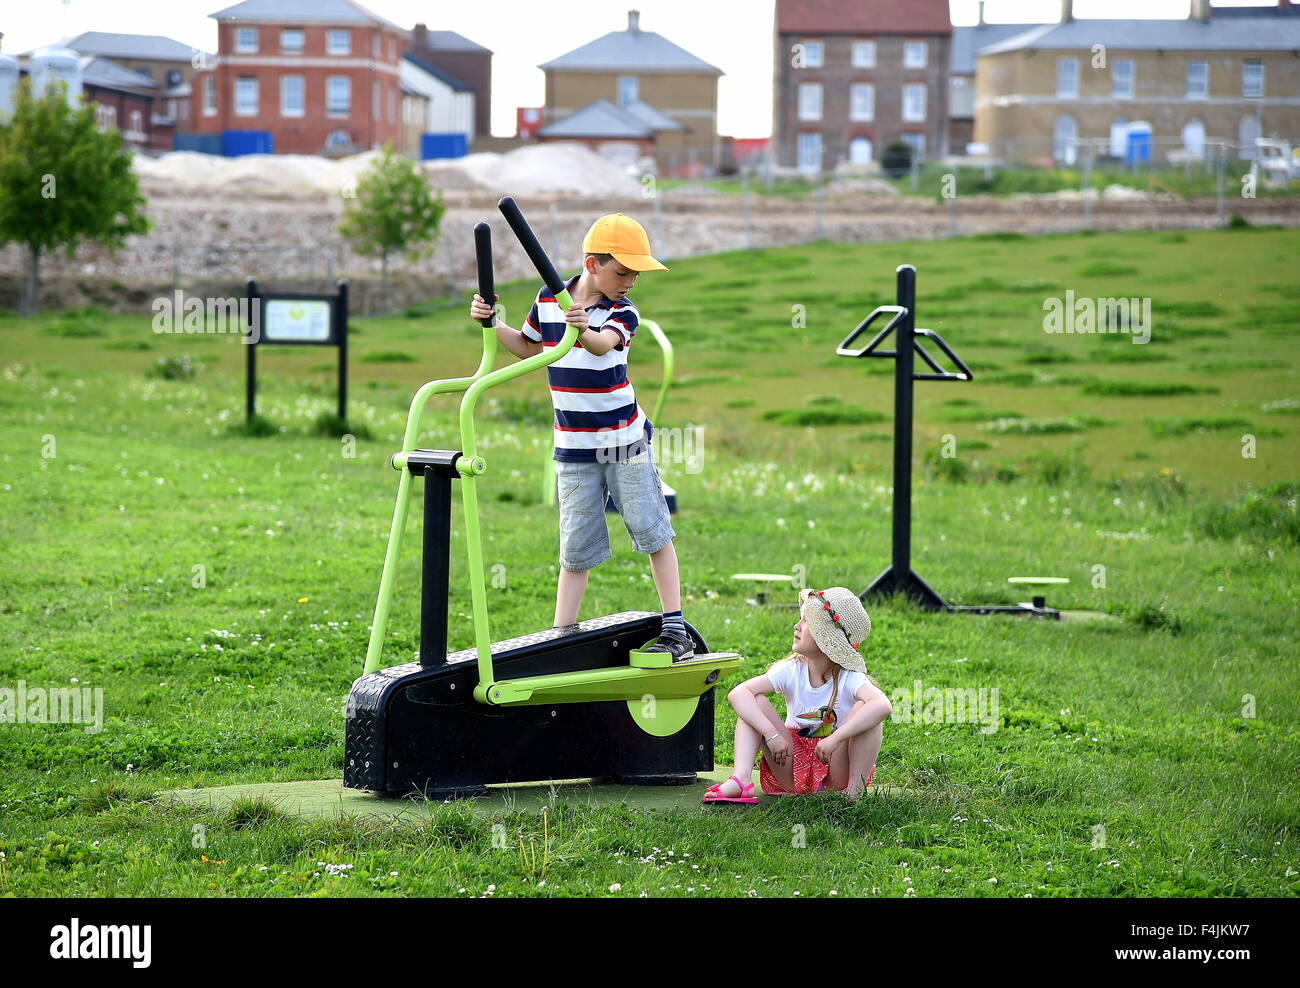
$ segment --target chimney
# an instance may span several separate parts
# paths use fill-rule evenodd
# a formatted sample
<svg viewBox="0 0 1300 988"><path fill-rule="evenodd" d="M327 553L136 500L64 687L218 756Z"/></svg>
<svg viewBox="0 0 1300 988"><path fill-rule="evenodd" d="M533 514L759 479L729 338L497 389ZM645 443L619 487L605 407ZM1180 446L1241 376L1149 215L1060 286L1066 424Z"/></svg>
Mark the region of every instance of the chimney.
<svg viewBox="0 0 1300 988"><path fill-rule="evenodd" d="M1072 4L1072 0L1061 0L1061 11L1060 22L1065 23L1073 20Z"/></svg>
<svg viewBox="0 0 1300 988"><path fill-rule="evenodd" d="M428 30L426 25L422 23L417 23L412 31L412 46L418 50L428 49Z"/></svg>
<svg viewBox="0 0 1300 988"><path fill-rule="evenodd" d="M979 0L978 9L979 13L978 26L985 26L986 23L985 18L985 0Z"/></svg>
<svg viewBox="0 0 1300 988"><path fill-rule="evenodd" d="M1194 19L1207 24L1211 18L1211 7L1210 0L1191 0L1191 6L1190 19Z"/></svg>
<svg viewBox="0 0 1300 988"><path fill-rule="evenodd" d="M639 11L634 9L628 11L628 31L631 33L639 33Z"/></svg>

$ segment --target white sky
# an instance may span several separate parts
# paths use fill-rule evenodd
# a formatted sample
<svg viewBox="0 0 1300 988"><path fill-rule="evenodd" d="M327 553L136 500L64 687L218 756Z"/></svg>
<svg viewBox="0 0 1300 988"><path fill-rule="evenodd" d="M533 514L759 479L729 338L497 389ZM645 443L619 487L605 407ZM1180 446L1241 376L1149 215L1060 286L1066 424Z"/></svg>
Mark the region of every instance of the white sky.
<svg viewBox="0 0 1300 988"><path fill-rule="evenodd" d="M626 28L628 8L639 8L641 29L658 33L725 72L719 83L719 131L737 137L764 137L770 135L772 107L772 48L774 0L581 0L500 0L447 4L431 0L361 0L370 10L407 29L422 21L431 29L453 30L493 51L492 131L505 137L514 134L516 106L540 106L544 101L544 75L536 66L609 32ZM5 0L0 16L3 51L14 55L88 30L163 35L200 49L216 51L216 22L207 15L233 5L238 0ZM1190 0L1075 0L1074 13L1078 19L1108 17L1186 18ZM1060 0L988 0L985 10L987 22L1044 22L1059 19ZM977 22L977 0L949 0L954 25ZM1216 6L1253 6L1252 0L1219 0Z"/></svg>

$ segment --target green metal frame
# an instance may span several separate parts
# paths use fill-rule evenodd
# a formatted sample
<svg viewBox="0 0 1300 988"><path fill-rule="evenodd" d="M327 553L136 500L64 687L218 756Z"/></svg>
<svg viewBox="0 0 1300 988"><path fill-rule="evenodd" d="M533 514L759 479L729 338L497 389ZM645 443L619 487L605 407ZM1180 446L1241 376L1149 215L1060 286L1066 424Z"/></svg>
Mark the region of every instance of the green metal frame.
<svg viewBox="0 0 1300 988"><path fill-rule="evenodd" d="M739 655L712 655L705 660L652 668L642 664L537 676L499 682L494 680L477 496L477 479L486 472L487 464L478 454L473 413L484 391L563 358L577 339L578 329L570 325L556 346L505 368L493 370L499 344L495 328L483 328L483 356L473 377L431 381L418 390L411 404L401 451L392 457L393 466L402 472L363 674L378 671L387 627L394 581L411 497L412 476L407 467L408 455L417 448L420 423L427 402L435 395L463 392L460 409L461 457L455 462L461 483L479 684L472 693L476 701L492 705L534 704L625 700L634 719L646 732L664 737L681 729L693 715L699 699L723 674L739 667ZM665 386L671 374L671 347L656 324L647 323L665 351ZM566 311L573 303L566 290L557 294L557 303ZM662 391L656 414L662 406Z"/></svg>
<svg viewBox="0 0 1300 988"><path fill-rule="evenodd" d="M558 346L506 368L493 370L499 346L495 327L483 327L483 352L479 367L471 377L428 382L418 390L411 403L401 451L392 458L393 465L402 472L363 674L378 671L388 621L394 580L408 513L412 477L406 466L406 455L415 450L424 409L432 396L464 392L460 419L463 456L456 462L463 481L462 489L465 507L472 595L481 680L491 681L490 639L488 633L481 545L479 541L477 494L472 480L486 470L486 464L477 454L473 417L474 404L485 389L560 359L572 347L579 331L569 326ZM573 304L569 293L563 290L556 299L564 311Z"/></svg>

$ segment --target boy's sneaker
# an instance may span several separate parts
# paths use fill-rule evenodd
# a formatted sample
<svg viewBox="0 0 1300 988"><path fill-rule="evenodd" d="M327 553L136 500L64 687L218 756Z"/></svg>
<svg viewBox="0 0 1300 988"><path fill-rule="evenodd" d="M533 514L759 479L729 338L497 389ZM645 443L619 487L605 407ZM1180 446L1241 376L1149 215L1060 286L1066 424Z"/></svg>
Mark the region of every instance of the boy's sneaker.
<svg viewBox="0 0 1300 988"><path fill-rule="evenodd" d="M656 642L641 650L645 652L669 652L674 663L692 659L695 655L693 642L688 636L662 632Z"/></svg>

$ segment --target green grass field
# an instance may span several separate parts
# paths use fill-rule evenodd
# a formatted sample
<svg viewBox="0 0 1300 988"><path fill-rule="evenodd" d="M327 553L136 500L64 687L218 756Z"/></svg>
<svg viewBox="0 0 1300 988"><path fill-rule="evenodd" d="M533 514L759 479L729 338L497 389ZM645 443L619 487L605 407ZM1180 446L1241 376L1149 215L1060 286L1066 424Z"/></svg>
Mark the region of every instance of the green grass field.
<svg viewBox="0 0 1300 988"><path fill-rule="evenodd" d="M999 690L997 725L888 722L873 791L855 804L833 794L738 809L659 813L558 801L544 814L435 805L427 822L301 821L256 800L221 811L171 806L159 790L342 775L344 699L362 664L397 484L390 466L412 391L424 380L473 372L480 333L461 306L353 322L351 377L355 446L315 424L333 408L334 351L286 346L261 353L260 404L270 435L242 435L244 349L220 337L155 335L148 319L86 311L0 318L0 688L103 688L104 727L0 723L0 896L638 895L1289 896L1300 893L1300 677L1296 662L1300 472L1298 231L1245 230L801 247L680 260L633 291L642 311L673 338L678 373L660 427L703 425L698 472L660 462L683 507L676 520L686 614L713 646L746 656L739 682L786 654L793 611L750 608L737 571L803 572L811 585L863 587L889 562L892 362L834 357L835 345L877 304L892 302L895 264L918 266L918 324L937 330L975 371L974 382L917 384L913 562L922 577L955 604L1022 600L1005 578L1026 573L1070 578L1049 604L1112 614L1114 621L1056 623L924 613L902 603L874 603L866 666L887 693L914 686ZM549 626L554 599L556 516L540 499L550 408L540 375L504 387L482 423L484 559L505 581L487 592L496 640ZM1077 298L1151 298L1150 338L1044 333L1044 301L1071 290ZM612 519L615 558L593 574L582 616L657 606L647 566ZM385 660L407 661L418 647L418 551L404 555ZM471 645L462 543L453 545L450 647ZM631 375L648 410L660 375L659 352L644 332L631 350ZM435 400L421 444L454 445L454 406ZM718 690L717 763L728 762L735 719ZM500 288L512 326L523 320L535 283ZM418 510L406 546L418 546Z"/></svg>

